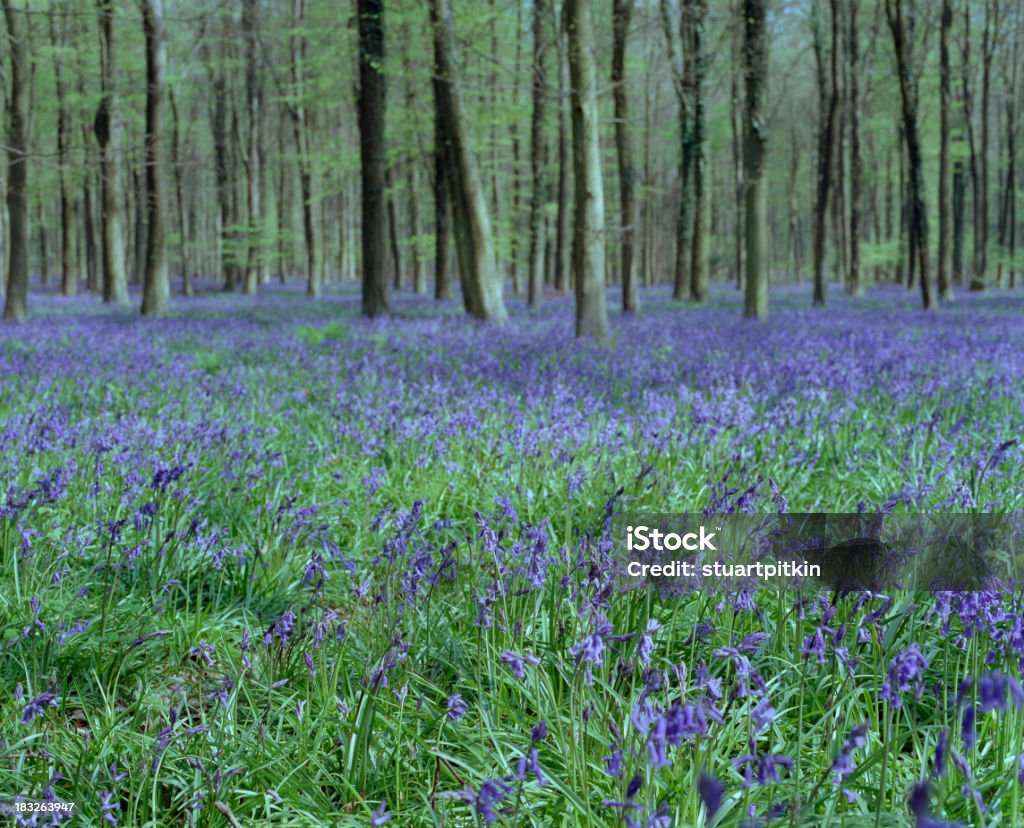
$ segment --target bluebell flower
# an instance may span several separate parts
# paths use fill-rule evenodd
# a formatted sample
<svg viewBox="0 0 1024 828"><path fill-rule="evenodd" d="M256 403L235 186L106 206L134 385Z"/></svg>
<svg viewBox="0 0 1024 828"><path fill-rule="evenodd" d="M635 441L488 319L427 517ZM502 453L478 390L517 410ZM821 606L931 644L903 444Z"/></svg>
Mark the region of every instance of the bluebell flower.
<svg viewBox="0 0 1024 828"><path fill-rule="evenodd" d="M464 716L469 710L469 705L463 699L460 693L455 693L447 700L447 718L453 722L458 720Z"/></svg>
<svg viewBox="0 0 1024 828"><path fill-rule="evenodd" d="M494 810L506 797L511 787L502 780L488 780L483 783L476 795L475 805L478 813L488 824L498 821L500 815Z"/></svg>
<svg viewBox="0 0 1024 828"><path fill-rule="evenodd" d="M902 700L899 694L911 688L912 683L917 682L920 687L920 679L927 667L927 661L917 645L912 643L890 661L889 669L880 696L897 708L901 706Z"/></svg>
<svg viewBox="0 0 1024 828"><path fill-rule="evenodd" d="M21 718L21 723L26 724L42 714L45 708L55 706L58 702L58 698L52 686L48 690L41 693L27 703Z"/></svg>
<svg viewBox="0 0 1024 828"><path fill-rule="evenodd" d="M391 815L388 813L386 801L381 800L378 806L371 815L370 824L374 828L383 825L391 820Z"/></svg>
<svg viewBox="0 0 1024 828"><path fill-rule="evenodd" d="M698 781L698 793L705 807L708 823L713 818L720 808L725 789L724 783L706 773L701 772Z"/></svg>

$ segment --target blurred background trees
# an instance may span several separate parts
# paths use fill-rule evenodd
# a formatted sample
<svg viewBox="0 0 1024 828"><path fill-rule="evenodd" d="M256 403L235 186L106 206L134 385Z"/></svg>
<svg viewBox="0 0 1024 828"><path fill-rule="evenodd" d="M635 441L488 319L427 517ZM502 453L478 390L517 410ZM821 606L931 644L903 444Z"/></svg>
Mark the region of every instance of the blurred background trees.
<svg viewBox="0 0 1024 828"><path fill-rule="evenodd" d="M255 293L270 280L302 280L311 296L336 280L363 282L366 314L386 313L388 289L447 296L457 279L467 312L483 319L505 319L505 297L521 297L533 306L558 293L577 297L582 332L603 333L596 294L617 285L624 311L639 310L638 288L671 283L676 300L708 302L712 284L747 285L747 315L763 316L768 309L761 284L808 280L808 302L825 305L829 288L855 294L884 281L920 291L924 303L951 299L953 285L979 290L1020 285L1024 257L1018 249L1020 191L1015 153L1022 127L1024 6L1012 0L391 0L339 3L322 0L5 0L2 86L6 207L0 225L6 319L26 317L30 279L73 296L80 287L118 305L129 301L129 286L146 284L146 311L161 314L164 279L177 294L214 282L225 290Z"/></svg>

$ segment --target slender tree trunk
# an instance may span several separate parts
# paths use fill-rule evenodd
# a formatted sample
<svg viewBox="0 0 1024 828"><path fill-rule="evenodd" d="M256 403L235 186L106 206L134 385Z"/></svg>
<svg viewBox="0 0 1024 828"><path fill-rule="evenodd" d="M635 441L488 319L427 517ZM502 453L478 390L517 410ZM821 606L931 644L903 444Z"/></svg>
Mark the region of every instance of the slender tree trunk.
<svg viewBox="0 0 1024 828"><path fill-rule="evenodd" d="M87 171L83 177L82 208L82 234L83 238L86 285L89 292L102 292L102 278L100 262L98 260L94 219L93 192L92 182L93 176Z"/></svg>
<svg viewBox="0 0 1024 828"><path fill-rule="evenodd" d="M148 316L166 313L170 289L168 268L165 219L166 203L165 169L163 163L163 99L166 68L166 56L163 25L162 0L141 0L146 48L146 81L145 187L147 225L145 267L143 290L142 314Z"/></svg>
<svg viewBox="0 0 1024 828"><path fill-rule="evenodd" d="M359 79L358 114L360 137L362 211L361 237L362 241L362 314L371 318L388 313L385 243L385 111L386 91L383 71L384 53L384 0L359 0Z"/></svg>
<svg viewBox="0 0 1024 828"><path fill-rule="evenodd" d="M397 213L395 206L395 189L396 189L394 168L388 168L385 179L386 187L385 194L388 237L390 244L390 257L392 265L393 286L396 291L402 290L404 270L402 262L399 241L399 231Z"/></svg>
<svg viewBox="0 0 1024 828"><path fill-rule="evenodd" d="M659 1L659 10L670 64L673 71L674 88L677 95L680 149L679 173L680 195L675 237L676 242L673 281L673 300L682 301L689 297L690 281L687 277L687 263L692 260L692 248L689 242L690 218L690 184L693 167L693 141L690 106L693 95L695 63L693 59L691 15L692 0L688 0L681 5L678 29L678 50L673 34L668 3L664 0Z"/></svg>
<svg viewBox="0 0 1024 828"><path fill-rule="evenodd" d="M861 119L860 78L861 66L859 49L858 22L859 0L849 0L848 30L849 84L850 174L849 256L849 265L847 283L849 293L854 296L862 296L864 288L861 270L861 218L863 199L863 176L861 142Z"/></svg>
<svg viewBox="0 0 1024 828"><path fill-rule="evenodd" d="M94 123L94 128L101 151L103 263L103 302L125 305L129 302L125 254L123 215L121 200L124 191L122 171L122 128L115 85L117 70L114 34L114 13L112 0L97 0L101 46L101 83L103 95Z"/></svg>
<svg viewBox="0 0 1024 828"><path fill-rule="evenodd" d="M293 246L291 242L292 214L292 205L289 199L287 186L290 179L286 177L285 153L286 131L283 127L278 130L278 146L276 211L278 238L278 249L277 253L279 273L279 280L282 285L286 284L291 266Z"/></svg>
<svg viewBox="0 0 1024 828"><path fill-rule="evenodd" d="M952 276L957 284L963 285L964 278L965 221L967 178L964 164L962 159L958 158L952 164L952 222L953 228L952 251Z"/></svg>
<svg viewBox="0 0 1024 828"><path fill-rule="evenodd" d="M951 221L953 212L951 178L951 97L949 41L953 15L952 0L942 0L940 35L940 139L938 259L938 291L940 302L953 299L951 272L952 262L952 242Z"/></svg>
<svg viewBox="0 0 1024 828"><path fill-rule="evenodd" d="M130 243L133 251L134 267L129 273L129 284L142 284L146 266L147 234L146 218L147 202L145 178L144 159L141 164L133 164L131 171L132 190L130 194L126 194L126 209L134 215L134 228Z"/></svg>
<svg viewBox="0 0 1024 828"><path fill-rule="evenodd" d="M693 103L692 148L694 213L690 273L690 298L697 303L706 302L709 297L709 283L707 253L707 238L710 206L707 161L704 83L707 72L708 59L705 43L705 29L707 13L707 0L689 0L693 81L692 95Z"/></svg>
<svg viewBox="0 0 1024 828"><path fill-rule="evenodd" d="M44 213L44 209L42 201L38 201L36 209L37 214L36 223L37 230L36 237L38 241L40 283L44 286L48 285L50 271L49 258L48 254L49 250L48 236L46 228L47 224ZM27 133L30 134L30 128Z"/></svg>
<svg viewBox="0 0 1024 828"><path fill-rule="evenodd" d="M984 282L979 278L978 271L981 255L979 240L981 236L980 183L978 152L974 120L974 105L971 72L974 65L971 58L970 5L965 2L963 20L963 38L961 50L961 83L964 111L964 122L966 126L969 154L969 165L972 195L972 212L973 242L972 273L969 283L970 291L984 290Z"/></svg>
<svg viewBox="0 0 1024 828"><path fill-rule="evenodd" d="M564 35L558 36L559 48L560 83L559 87L558 184L558 208L556 230L556 265L554 286L556 291L563 294L569 291L572 274L570 232L570 220L572 207L571 176L572 169L571 148L571 130L569 110L569 72Z"/></svg>
<svg viewBox="0 0 1024 828"><path fill-rule="evenodd" d="M451 151L445 130L440 101L442 93L439 69L435 65L433 82L434 98L434 119L435 135L433 189L435 212L435 300L449 300L451 292L451 237L449 229L451 212L450 184L447 173L447 159Z"/></svg>
<svg viewBox="0 0 1024 828"><path fill-rule="evenodd" d="M830 79L826 88L825 66L819 21L815 21L814 43L819 91L819 114L817 189L815 212L813 306L825 306L825 270L828 205L834 166L834 148L839 106L839 96L837 70L838 22L838 0L831 0L831 24Z"/></svg>
<svg viewBox="0 0 1024 828"><path fill-rule="evenodd" d="M522 295L521 274L521 223L520 219L521 183L521 155L519 131L519 118L515 118L510 126L510 133L512 148L512 215L509 224L510 234L511 275L513 292L516 296ZM516 5L516 38L512 96L512 108L518 112L519 107L522 52L522 16L523 4Z"/></svg>
<svg viewBox="0 0 1024 828"><path fill-rule="evenodd" d="M409 237L413 276L413 290L418 295L425 295L427 291L427 281L420 243L419 180L418 158L412 158L408 164L407 184L409 189L408 201L410 230Z"/></svg>
<svg viewBox="0 0 1024 828"><path fill-rule="evenodd" d="M246 134L247 196L249 219L249 238L243 283L243 292L248 295L256 294L259 284L265 281L266 259L263 252L264 228L260 134L263 116L262 109L262 88L259 70L259 17L258 0L244 0L242 7L242 28L246 49L246 67L245 76L248 117Z"/></svg>
<svg viewBox="0 0 1024 828"><path fill-rule="evenodd" d="M61 285L63 296L74 296L77 292L77 268L74 258L74 203L70 193L70 185L68 178L70 159L69 155L70 119L66 97L67 90L62 53L65 44L67 13L67 5L62 3L51 7L49 21L53 55L55 85L57 96L57 127L56 131L59 186ZM61 18L58 30L58 12Z"/></svg>
<svg viewBox="0 0 1024 828"><path fill-rule="evenodd" d="M988 286L987 272L990 223L990 170L989 166L990 130L991 68L996 45L996 35L999 30L999 0L986 0L981 59L982 72L981 89L979 166L980 190L977 194L979 218L976 233L980 233L976 239L976 248L975 283L971 287L983 289Z"/></svg>
<svg viewBox="0 0 1024 828"><path fill-rule="evenodd" d="M4 314L4 320L8 322L26 321L29 272L29 238L27 190L27 175L30 63L27 40L27 26L26 11L15 6L14 0L4 0L4 10L11 61L9 108L7 114L7 134L6 138L8 158L7 189L7 204L9 227L9 253Z"/></svg>
<svg viewBox="0 0 1024 828"><path fill-rule="evenodd" d="M548 44L545 34L546 14L546 0L534 0L532 13L533 51L532 78L532 103L530 147L532 181L529 220L528 306L532 308L539 306L543 300L544 272L545 224L543 210L547 195L546 156L546 145L544 131L547 89L546 55Z"/></svg>
<svg viewBox="0 0 1024 828"><path fill-rule="evenodd" d="M767 219L763 176L765 165L767 134L766 112L763 100L768 78L768 52L766 16L767 0L743 0L745 91L745 119L744 164L746 185L745 228L746 248L744 317L765 319L768 311L768 286L766 254L767 238Z"/></svg>
<svg viewBox="0 0 1024 828"><path fill-rule="evenodd" d="M468 120L460 86L454 54L454 38L450 0L431 0L430 9L434 39L435 65L439 71L441 113L448 142L448 171L451 176L456 236L464 303L468 312L479 319L497 322L507 321L501 279L496 264L490 218L478 166L471 146Z"/></svg>
<svg viewBox="0 0 1024 828"><path fill-rule="evenodd" d="M640 280L643 286L650 287L657 281L656 270L659 264L655 248L655 223L653 219L655 196L653 182L653 126L659 102L658 98L659 84L651 77L652 73L644 72L644 118L643 185L644 189L641 208L643 216L641 225L643 241L640 245L641 267ZM644 27L642 33L645 61L654 61L653 45L648 35L648 27Z"/></svg>
<svg viewBox="0 0 1024 828"><path fill-rule="evenodd" d="M636 173L633 162L632 139L629 123L628 100L628 91L626 87L625 64L626 45L634 0L613 0L613 48L611 81L613 88L615 119L615 135L619 169L621 206L620 211L622 229L621 268L623 312L630 313L638 311L639 298L637 289L635 243L638 217L635 183Z"/></svg>
<svg viewBox="0 0 1024 828"><path fill-rule="evenodd" d="M171 138L171 163L174 174L175 198L175 206L179 231L179 265L182 277L183 295L188 296L194 295L191 258L189 254L191 243L189 228L187 224L182 180L183 176L182 170L183 164L181 154L180 123L176 100L173 89L169 88L168 93L172 121Z"/></svg>
<svg viewBox="0 0 1024 828"><path fill-rule="evenodd" d="M734 261L734 276L737 289L743 289L743 277L744 237L741 229L743 223L744 177L742 162L743 148L742 99L742 27L734 25L732 37L732 56L730 70L730 121L733 181L734 213L733 251ZM794 209L791 213L791 244L795 244L796 214ZM741 0L736 0L732 11L734 16L738 17ZM793 162L794 166L798 165L798 160L794 155Z"/></svg>
<svg viewBox="0 0 1024 828"><path fill-rule="evenodd" d="M914 263L918 270L917 277L921 291L923 309L931 308L931 299L928 276L927 231L922 153L917 123L917 93L912 74L910 45L907 39L902 0L886 0L886 12L895 50L900 87L903 119L909 170L909 187L910 191L908 235L911 248L914 252Z"/></svg>
<svg viewBox="0 0 1024 828"><path fill-rule="evenodd" d="M574 176L575 182L574 195L573 275L575 286L576 314L576 335L603 339L609 334L605 290L605 248L604 203L599 136L599 114L597 102L597 76L590 0L566 0L564 7L572 98L572 125Z"/></svg>
<svg viewBox="0 0 1024 828"><path fill-rule="evenodd" d="M292 16L295 29L291 41L291 76L293 89L298 101L290 110L298 158L299 175L302 204L303 226L306 256L307 295L314 297L320 296L323 278L321 270L322 262L318 224L318 200L315 188L310 133L309 114L304 102L305 91L305 71L307 40L304 29L306 22L306 0L292 0Z"/></svg>
<svg viewBox="0 0 1024 828"><path fill-rule="evenodd" d="M799 236L799 218L797 206L797 192L799 173L799 150L796 125L791 123L790 132L790 152L789 193L788 250L790 258L791 272L799 284L801 268Z"/></svg>

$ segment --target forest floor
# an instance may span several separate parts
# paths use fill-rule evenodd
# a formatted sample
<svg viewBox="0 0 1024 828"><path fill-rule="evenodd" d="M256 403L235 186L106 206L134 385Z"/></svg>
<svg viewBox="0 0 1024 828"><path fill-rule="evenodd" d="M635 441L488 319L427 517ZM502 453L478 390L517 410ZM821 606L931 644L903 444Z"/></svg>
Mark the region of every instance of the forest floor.
<svg viewBox="0 0 1024 828"><path fill-rule="evenodd" d="M613 588L606 516L614 511L1015 512L1024 496L1024 296L960 294L952 306L923 314L913 293L881 288L854 302L834 292L827 309L811 309L808 288L776 290L767 323L743 322L738 293L722 290L709 308L672 304L664 290L645 291L640 317L613 316L609 343L574 341L571 299L554 300L532 315L517 300L501 329L473 324L456 304L398 295L393 320L361 321L355 289L333 287L315 303L292 289L268 289L255 299L216 293L174 301L170 317L150 321L82 299L33 293L31 322L0 330L0 796L76 802L75 825L226 825L227 812L245 826L394 825L906 825L910 786L931 779L908 806L968 825L1022 824L1024 608L1020 593L691 594L673 598Z"/></svg>

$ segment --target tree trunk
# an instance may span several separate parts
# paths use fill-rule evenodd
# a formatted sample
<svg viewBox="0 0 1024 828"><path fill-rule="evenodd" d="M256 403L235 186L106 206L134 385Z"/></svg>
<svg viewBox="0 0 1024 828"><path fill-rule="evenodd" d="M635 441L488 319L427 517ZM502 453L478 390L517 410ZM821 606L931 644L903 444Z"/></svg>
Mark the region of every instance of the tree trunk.
<svg viewBox="0 0 1024 828"><path fill-rule="evenodd" d="M573 276L575 287L576 337L589 336L602 339L609 334L605 290L605 250L604 203L599 136L599 114L597 102L597 75L591 14L591 0L566 0L564 9L570 72L574 178Z"/></svg>
<svg viewBox="0 0 1024 828"><path fill-rule="evenodd" d="M27 20L25 10L14 7L14 0L4 0L4 10L11 58L10 93L6 142L8 155L7 204L9 227L9 254L4 313L4 321L21 322L27 319L27 300L29 273L29 229L28 225L27 178L30 60L27 41Z"/></svg>
<svg viewBox="0 0 1024 828"><path fill-rule="evenodd" d="M986 0L981 59L982 68L981 89L979 167L980 191L976 192L978 215L975 246L975 271L972 289L985 289L988 285L987 275L990 222L990 171L989 167L991 78L991 67L996 45L996 35L999 30L999 0Z"/></svg>
<svg viewBox="0 0 1024 828"><path fill-rule="evenodd" d="M546 20L546 0L533 0L533 27L532 102L530 145L532 181L529 220L528 304L531 308L539 306L543 300L544 274L545 224L543 210L547 193L546 158L546 146L544 128L547 89L546 56L548 44L544 32Z"/></svg>
<svg viewBox="0 0 1024 828"><path fill-rule="evenodd" d="M496 266L490 218L478 166L471 146L469 126L454 56L454 38L450 0L431 0L430 7L434 41L435 62L439 75L440 108L447 138L448 172L452 182L452 197L461 281L465 306L469 313L479 319L497 322L507 321L507 313L503 299L502 282Z"/></svg>
<svg viewBox="0 0 1024 828"><path fill-rule="evenodd" d="M278 239L278 248L277 253L279 273L279 281L282 285L286 284L292 261L293 246L291 242L292 222L293 215L291 202L288 197L288 185L291 179L286 176L286 166L284 162L286 135L286 130L282 128L278 130L278 151L279 155L276 193L276 208Z"/></svg>
<svg viewBox="0 0 1024 828"><path fill-rule="evenodd" d="M745 87L745 119L744 164L746 185L745 228L746 248L744 317L765 319L768 311L768 287L766 253L767 240L765 191L763 182L767 139L766 113L763 100L768 78L768 54L766 12L767 0L743 0Z"/></svg>
<svg viewBox="0 0 1024 828"><path fill-rule="evenodd" d="M569 111L569 85L568 64L564 36L558 34L559 52L560 81L559 85L558 204L556 231L556 264L554 286L556 291L563 294L569 291L571 276L571 261L570 222L572 198L570 181L572 166L571 151L571 131Z"/></svg>
<svg viewBox="0 0 1024 828"><path fill-rule="evenodd" d="M893 41L899 78L905 138L908 158L909 198L908 236L922 296L922 304L925 311L931 307L931 300L928 275L927 234L927 217L925 206L922 153L917 123L917 91L914 84L911 62L910 45L907 38L903 10L903 0L886 0L886 12Z"/></svg>
<svg viewBox="0 0 1024 828"><path fill-rule="evenodd" d="M734 276L737 289L743 289L743 278L744 238L741 230L743 221L744 179L742 163L743 139L741 79L742 59L742 27L735 26L732 35L732 54L730 64L730 121L732 160L734 209L733 255L734 259ZM796 214L794 210L791 214L791 244L795 244ZM738 16L740 0L736 0L737 4L732 9L734 16ZM799 165L795 154L793 160L794 167ZM794 263L794 269L798 271L798 266Z"/></svg>
<svg viewBox="0 0 1024 828"><path fill-rule="evenodd" d="M688 0L690 11L691 48L693 65L692 82L693 115L692 132L693 205L694 211L690 273L690 298L698 303L707 301L709 292L707 250L708 218L710 207L706 150L706 125L704 87L708 61L705 44L705 28L707 13L707 0Z"/></svg>
<svg viewBox="0 0 1024 828"><path fill-rule="evenodd" d="M630 313L638 311L639 298L637 289L635 243L638 218L635 184L636 174L633 161L632 140L629 123L628 102L625 74L625 52L633 4L633 0L613 0L613 47L611 80L614 98L615 136L619 170L621 203L620 208L622 240L621 256L622 304L623 312Z"/></svg>
<svg viewBox="0 0 1024 828"><path fill-rule="evenodd" d="M57 96L57 127L56 131L59 192L61 283L62 295L72 296L77 293L77 268L74 258L74 203L71 197L68 176L70 160L69 156L70 120L66 97L66 84L62 54L65 43L67 12L67 4L61 3L59 7L60 26L58 31L58 6L50 8L49 22L53 54L55 85Z"/></svg>
<svg viewBox="0 0 1024 828"><path fill-rule="evenodd" d="M126 269L122 201L124 191L122 171L122 130L115 85L117 70L114 34L114 13L112 0L97 0L101 46L101 84L103 95L94 123L94 128L101 151L103 263L103 302L123 305L129 302Z"/></svg>
<svg viewBox="0 0 1024 828"><path fill-rule="evenodd" d="M690 100L693 95L695 61L693 57L690 17L692 0L688 0L681 5L678 29L678 49L674 37L667 0L660 0L659 11L673 77L678 106L680 152L679 171L680 193L675 236L676 241L673 280L673 299L679 302L689 297L690 281L687 277L687 261L692 259L692 249L689 243L690 217L690 187L693 141L690 117Z"/></svg>
<svg viewBox="0 0 1024 828"><path fill-rule="evenodd" d="M171 140L171 163L174 174L175 202L180 239L179 243L180 255L179 265L181 270L183 296L194 296L192 273L192 264L189 254L191 239L190 229L187 224L182 181L182 165L180 135L180 120L173 89L168 88L168 94L172 119Z"/></svg>
<svg viewBox="0 0 1024 828"><path fill-rule="evenodd" d="M165 219L166 200L165 172L162 155L163 131L162 102L166 69L166 56L163 23L162 0L141 0L146 48L146 82L145 184L147 228L142 314L147 316L163 314L167 309L169 289Z"/></svg>
<svg viewBox="0 0 1024 828"><path fill-rule="evenodd" d="M246 47L246 98L248 113L246 140L247 182L247 197L249 217L249 239L243 283L243 292L248 295L255 294L259 284L265 281L264 275L267 267L266 258L263 253L264 227L260 133L263 118L262 107L262 89L259 70L258 0L244 0L242 7L242 30Z"/></svg>
<svg viewBox="0 0 1024 828"><path fill-rule="evenodd" d="M949 41L952 24L952 0L942 0L940 36L940 133L941 137L939 169L938 290L940 302L953 299L951 273L952 255L951 245L952 239L951 225L952 211L951 162L951 99Z"/></svg>
<svg viewBox="0 0 1024 828"><path fill-rule="evenodd" d="M825 67L819 21L815 20L814 42L819 92L819 115L817 185L815 212L813 294L813 306L825 306L825 266L828 205L834 165L834 147L839 105L839 97L837 73L838 19L838 0L831 0L831 28L830 79L826 88Z"/></svg>
<svg viewBox="0 0 1024 828"><path fill-rule="evenodd" d="M441 84L439 70L435 65L433 82L434 98L434 120L435 134L433 191L435 211L435 300L449 300L451 291L451 241L449 229L451 210L450 184L447 173L447 158L450 151L441 112Z"/></svg>
<svg viewBox="0 0 1024 828"><path fill-rule="evenodd" d="M425 295L427 291L427 280L420 243L419 180L418 158L412 158L408 164L407 184L409 191L409 195L407 199L409 210L409 224L410 228L409 237L413 276L413 290L418 295Z"/></svg>
<svg viewBox="0 0 1024 828"><path fill-rule="evenodd" d="M362 262L362 314L371 318L388 313L388 306L385 243L385 108L386 92L383 72L384 52L384 13L383 0L359 0L359 80L358 113L360 141L362 209L361 214Z"/></svg>
<svg viewBox="0 0 1024 828"><path fill-rule="evenodd" d="M322 284L320 240L317 217L318 213L317 195L315 189L310 134L309 114L304 102L305 88L306 38L304 27L306 23L306 0L293 0L292 9L293 34L291 38L291 59L290 64L293 92L299 100L289 108L294 132L298 161L306 258L307 295L315 297L320 295Z"/></svg>
<svg viewBox="0 0 1024 828"><path fill-rule="evenodd" d="M387 169L385 181L386 188L385 193L388 239L390 243L390 259L392 264L393 286L396 291L402 290L404 270L402 263L399 241L399 231L397 213L395 206L395 177L394 167Z"/></svg>
<svg viewBox="0 0 1024 828"><path fill-rule="evenodd" d="M861 69L859 49L858 24L859 0L849 0L848 38L849 78L850 180L849 245L849 264L847 280L847 289L851 296L862 296L864 288L861 267L861 211L863 200L863 177L861 143L861 126L860 75Z"/></svg>

